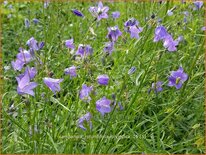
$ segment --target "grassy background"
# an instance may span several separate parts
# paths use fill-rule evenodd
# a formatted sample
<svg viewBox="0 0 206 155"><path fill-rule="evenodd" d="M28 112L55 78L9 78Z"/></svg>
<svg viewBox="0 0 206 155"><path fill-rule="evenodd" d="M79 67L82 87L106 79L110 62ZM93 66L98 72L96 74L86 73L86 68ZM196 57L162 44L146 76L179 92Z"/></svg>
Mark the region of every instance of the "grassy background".
<svg viewBox="0 0 206 155"><path fill-rule="evenodd" d="M94 19L88 11L89 5L94 7L95 3L79 2L50 3L47 9L43 7L43 2L24 2L20 3L12 3L13 8L9 9L9 4L1 6L2 12L2 37L3 67L11 65L11 61L15 59L19 46L27 49L26 41L33 36L37 41L45 41L45 46L38 54L44 65L30 63L29 66L36 66L38 73L34 80L40 84L35 90L36 97L23 97L17 94L16 89L17 84L15 77L20 74L12 69L4 70L4 88L2 108L2 153L143 153L204 153L204 47L204 32L200 30L204 25L204 10L194 11L192 3L165 2L161 4L146 2L127 3L119 2L111 3L107 2L103 4L109 6L110 18L99 23L93 23ZM162 24L175 39L181 34L185 40L179 44L177 52L167 52L161 42L153 43L154 32L158 18L162 18ZM64 45L64 41L73 37L76 47L80 44L90 44L94 50L94 54L85 61L75 61ZM124 110L120 111L117 106L113 112L102 117L95 107L95 102L104 96L111 99L114 92L118 100L122 103ZM115 50L109 57L103 52L104 44L107 40L107 27L118 25L123 34L115 45ZM168 78L170 71L178 69L181 64L190 79L184 83L183 87L179 90L167 86ZM124 31L123 23L131 17L135 17L140 22L140 26L144 28L140 40L132 39ZM53 78L64 78L61 91L56 97L43 83L42 78L53 72ZM83 83L94 86L96 94L92 96L91 104L84 103L77 97ZM92 121L93 125L92 131L84 131L77 127L77 119L88 111L93 115ZM164 91L157 95L153 93L148 94L151 83L158 80L164 81ZM68 76L64 75L64 69L72 65L78 66L78 77L71 80ZM107 87L97 86L96 77L100 74L108 74L111 79ZM70 12L74 7L84 13L85 19L75 16ZM121 11L120 19L114 20L110 17L112 11ZM127 73L132 65L138 69L130 77ZM25 28L24 21L25 17L31 21L30 29ZM167 11L176 5L173 16L167 16ZM183 22L183 11L188 11L187 23ZM93 36L88 30L92 24L97 37ZM39 19L40 23L36 25L32 23L33 18ZM155 14L155 19L151 19L151 14ZM45 97L40 96L44 91ZM12 18L7 18L10 13ZM71 136L80 136L75 138Z"/></svg>

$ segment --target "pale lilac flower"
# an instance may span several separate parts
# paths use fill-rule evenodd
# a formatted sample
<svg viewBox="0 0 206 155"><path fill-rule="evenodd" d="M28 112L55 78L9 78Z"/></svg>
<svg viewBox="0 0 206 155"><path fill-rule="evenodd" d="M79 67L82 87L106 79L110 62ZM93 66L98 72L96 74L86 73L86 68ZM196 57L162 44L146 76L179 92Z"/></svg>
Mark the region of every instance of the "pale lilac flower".
<svg viewBox="0 0 206 155"><path fill-rule="evenodd" d="M163 82L161 81L157 81L156 83L152 83L152 88L150 88L156 92L154 93L161 92L163 90L162 86Z"/></svg>
<svg viewBox="0 0 206 155"><path fill-rule="evenodd" d="M34 38L35 37L31 37L27 42L26 44L30 47L31 50L36 51L37 51L43 48L44 44L44 42L42 42L38 43Z"/></svg>
<svg viewBox="0 0 206 155"><path fill-rule="evenodd" d="M50 2L48 1L50 0L48 0L44 2L44 8L47 8L48 7Z"/></svg>
<svg viewBox="0 0 206 155"><path fill-rule="evenodd" d="M120 17L120 12L118 11L114 11L116 12L112 12L112 16L115 20L116 19Z"/></svg>
<svg viewBox="0 0 206 155"><path fill-rule="evenodd" d="M65 41L65 45L66 47L71 49L75 49L74 43L73 42L73 38Z"/></svg>
<svg viewBox="0 0 206 155"><path fill-rule="evenodd" d="M33 58L30 52L31 51L28 51L21 49L19 53L18 53L16 57L17 57L16 61L12 61L11 63L14 70L18 70L21 71L21 70L25 64L26 64L33 60Z"/></svg>
<svg viewBox="0 0 206 155"><path fill-rule="evenodd" d="M11 63L14 70L19 70L20 72L23 67L25 63L23 61L16 59L16 61L12 61Z"/></svg>
<svg viewBox="0 0 206 155"><path fill-rule="evenodd" d="M78 125L81 129L86 130L86 127L85 129L84 125L85 120L88 124L89 122L90 130L92 128L92 124L91 119L92 116L90 112L87 113L83 116L78 119Z"/></svg>
<svg viewBox="0 0 206 155"><path fill-rule="evenodd" d="M91 7L90 6L89 11L92 15L93 16L98 20L96 21L99 21L104 18L108 18L107 11L108 13L109 7L107 6L103 6L102 2L99 2L98 5L98 7Z"/></svg>
<svg viewBox="0 0 206 155"><path fill-rule="evenodd" d="M66 75L70 75L70 77L76 77L77 76L76 71L76 67L75 66L71 66L71 67L65 69L64 72Z"/></svg>
<svg viewBox="0 0 206 155"><path fill-rule="evenodd" d="M102 98L96 102L96 108L102 115L103 117L105 113L110 113L111 111L111 106L110 108L111 101L105 97Z"/></svg>
<svg viewBox="0 0 206 155"><path fill-rule="evenodd" d="M60 82L64 81L62 80L64 79L55 79L46 77L44 78L43 79L44 82L50 90L55 94L57 94L55 93L60 91Z"/></svg>
<svg viewBox="0 0 206 155"><path fill-rule="evenodd" d="M167 31L164 26L158 26L155 30L155 36L153 41L156 42L157 42L164 39L169 35Z"/></svg>
<svg viewBox="0 0 206 155"><path fill-rule="evenodd" d="M200 29L203 31L206 31L206 26L204 26Z"/></svg>
<svg viewBox="0 0 206 155"><path fill-rule="evenodd" d="M84 17L84 14L78 10L76 9L72 9L73 14L75 14L75 15L80 17Z"/></svg>
<svg viewBox="0 0 206 155"><path fill-rule="evenodd" d="M196 9L200 9L203 5L203 1L195 1L194 4L196 7Z"/></svg>
<svg viewBox="0 0 206 155"><path fill-rule="evenodd" d="M164 40L164 44L163 44L165 48L167 48L168 51L172 52L177 50L176 46L178 45L178 41L174 40L173 39L171 35L168 35Z"/></svg>
<svg viewBox="0 0 206 155"><path fill-rule="evenodd" d="M109 76L107 75L99 75L97 78L98 83L101 85L108 85L109 81Z"/></svg>
<svg viewBox="0 0 206 155"><path fill-rule="evenodd" d="M113 52L114 48L114 43L112 42L108 42L105 44L104 51L109 53L110 54Z"/></svg>
<svg viewBox="0 0 206 155"><path fill-rule="evenodd" d="M180 68L176 71L172 71L170 77L168 78L169 80L168 86L173 87L171 86L175 86L177 90L178 89L179 89L181 88L183 83L188 79L188 76L184 71L182 67L178 67Z"/></svg>
<svg viewBox="0 0 206 155"><path fill-rule="evenodd" d="M93 52L93 50L91 46L90 45L86 45L80 44L78 47L76 54L77 55L81 55L79 56L84 57L92 54Z"/></svg>
<svg viewBox="0 0 206 155"><path fill-rule="evenodd" d="M15 78L21 79L25 74L29 75L30 80L31 80L36 76L37 72L36 68L35 67L31 67L30 69L30 67L26 67L25 71L22 75L21 73L18 77Z"/></svg>
<svg viewBox="0 0 206 155"><path fill-rule="evenodd" d="M129 33L130 33L130 37L133 38L139 39L139 33L143 31L143 28L142 27L138 27L139 22L134 18L130 18L129 20L124 23L125 31Z"/></svg>
<svg viewBox="0 0 206 155"><path fill-rule="evenodd" d="M119 29L118 26L113 26L115 27L109 27L108 30L107 38L109 38L111 42L116 42L118 38L118 37L122 35L122 33Z"/></svg>
<svg viewBox="0 0 206 155"><path fill-rule="evenodd" d="M20 78L18 77L16 77L16 79L18 83L17 90L18 94L22 95L27 94L32 95L30 96L34 96L35 95L33 90L36 86L37 87L38 84L34 82L30 82L30 78L28 74L25 74L24 76Z"/></svg>
<svg viewBox="0 0 206 155"><path fill-rule="evenodd" d="M91 92L93 89L93 87L92 86L88 86L85 84L83 84L82 87L81 91L80 89L79 95L80 99L84 101L85 102L90 102L91 98L90 96L89 96Z"/></svg>
<svg viewBox="0 0 206 155"><path fill-rule="evenodd" d="M126 27L134 26L138 26L139 22L134 18L131 18L125 22L124 25Z"/></svg>

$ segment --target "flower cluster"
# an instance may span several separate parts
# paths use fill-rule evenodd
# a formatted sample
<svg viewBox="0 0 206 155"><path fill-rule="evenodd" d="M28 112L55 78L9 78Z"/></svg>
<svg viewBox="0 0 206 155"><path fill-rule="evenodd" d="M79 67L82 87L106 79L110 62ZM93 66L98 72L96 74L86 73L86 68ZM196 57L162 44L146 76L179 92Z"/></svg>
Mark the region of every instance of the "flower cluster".
<svg viewBox="0 0 206 155"><path fill-rule="evenodd" d="M24 67L24 72L18 76L16 78L18 84L17 89L18 94L23 95L27 94L35 97L34 89L39 85L37 83L32 81L37 74L36 68L27 66L30 62L35 61L37 57L36 52L41 50L44 46L45 42L39 42L32 37L25 44L30 48L27 50L20 48L15 61L11 62L12 66L15 71L21 71ZM179 36L177 40L174 40L171 34L169 34L167 30L164 26L160 25L155 28L155 29L153 42L157 42L162 41L164 48L171 52L176 51L178 46L179 42L183 40L183 36ZM71 38L63 41L67 49L70 50L76 51L74 56L79 56L80 60L84 60L92 55L94 51L92 47L88 44L80 44L75 46L74 40L75 39ZM114 48L117 43L119 38L123 35L123 32L119 29L118 24L107 28L108 32L106 36L108 40L104 46L104 52L111 54L115 50ZM143 27L140 27L139 21L134 18L130 18L123 24L125 33L130 35L130 38L140 39L143 32ZM96 101L96 110L103 116L113 110L112 105L118 103L120 110L124 109L120 102L114 99L114 102L102 94L101 98ZM188 79L188 75L184 71L181 66L177 71L171 71L171 74L168 78L168 86L177 88L175 89L180 89L185 81ZM94 99L92 95L96 88L91 84L85 84L85 82L80 84L82 90L78 90L78 95L80 100L86 104L90 104ZM103 19L109 18L108 14L109 8L108 6L103 6L102 2L98 2L98 6L90 7L89 12L95 17L95 21L99 23ZM46 86L55 94L61 91L60 83L65 80L62 78L57 79L49 77L43 77L43 81ZM88 112L78 119L78 126L82 129L86 131L85 122L89 123L90 130L92 127L92 114ZM107 74L103 73L97 76L95 81L98 86L104 88L109 85L111 85L110 77ZM70 80L78 79L78 67L72 64L71 66L67 66L63 71L66 76L70 76ZM154 91L156 94L163 91L163 81L155 81L149 90L149 92ZM83 13L76 9L72 9L73 14L79 17L84 17ZM132 66L129 70L127 76L131 76L137 70L135 66ZM112 13L112 18L116 19L120 17L120 12L116 11ZM195 5L199 10L203 4L198 2L194 2ZM170 16L174 14L170 9L167 14ZM29 22L25 20L25 24L29 27ZM36 23L38 22L36 19Z"/></svg>

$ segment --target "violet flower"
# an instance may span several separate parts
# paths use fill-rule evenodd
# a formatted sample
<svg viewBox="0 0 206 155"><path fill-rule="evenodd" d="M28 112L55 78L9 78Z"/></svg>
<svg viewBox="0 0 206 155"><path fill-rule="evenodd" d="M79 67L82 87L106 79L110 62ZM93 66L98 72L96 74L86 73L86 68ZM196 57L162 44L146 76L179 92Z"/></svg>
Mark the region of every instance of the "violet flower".
<svg viewBox="0 0 206 155"><path fill-rule="evenodd" d="M21 73L18 77L15 77L19 79L24 78L22 77L26 74L28 74L30 79L31 80L36 76L37 72L37 71L35 67L31 67L30 69L30 67L26 67L25 71L22 75Z"/></svg>
<svg viewBox="0 0 206 155"><path fill-rule="evenodd" d="M177 90L178 89L179 89L181 88L183 83L188 79L188 76L184 71L182 67L178 67L180 68L176 71L172 71L170 77L168 78L169 80L168 86L173 87L171 86L175 86Z"/></svg>
<svg viewBox="0 0 206 155"><path fill-rule="evenodd" d="M114 48L114 43L112 42L108 42L105 44L104 51L109 53L110 54L113 52Z"/></svg>
<svg viewBox="0 0 206 155"><path fill-rule="evenodd" d="M203 6L203 1L196 1L194 2L193 2L196 7L197 11L198 10Z"/></svg>
<svg viewBox="0 0 206 155"><path fill-rule="evenodd" d="M39 22L39 20L35 18L33 20L34 24L38 24Z"/></svg>
<svg viewBox="0 0 206 155"><path fill-rule="evenodd" d="M206 26L204 26L200 29L203 31L206 31Z"/></svg>
<svg viewBox="0 0 206 155"><path fill-rule="evenodd" d="M91 98L90 96L89 96L91 92L93 89L93 87L91 86L87 86L85 83L84 85L83 83L82 88L79 93L79 96L82 101L86 102L90 102Z"/></svg>
<svg viewBox="0 0 206 155"><path fill-rule="evenodd" d="M163 82L161 81L157 81L156 83L152 83L151 91L152 90L154 90L155 93L161 92L163 90L162 86Z"/></svg>
<svg viewBox="0 0 206 155"><path fill-rule="evenodd" d="M107 11L108 13L109 7L107 6L103 6L102 2L99 2L98 5L98 7L91 7L90 6L89 11L92 15L93 16L98 20L96 21L99 21L104 18L106 18L104 19L108 18Z"/></svg>
<svg viewBox="0 0 206 155"><path fill-rule="evenodd" d="M164 26L158 26L155 30L155 36L153 41L156 42L157 42L164 39L169 35L167 31Z"/></svg>
<svg viewBox="0 0 206 155"><path fill-rule="evenodd" d="M80 44L78 47L76 54L77 55L81 55L79 56L84 57L92 54L93 52L93 50L91 46L90 45L86 45Z"/></svg>
<svg viewBox="0 0 206 155"><path fill-rule="evenodd" d="M111 42L116 42L118 38L118 37L122 35L122 33L119 29L118 26L113 26L115 27L109 27L108 30L107 38L109 38Z"/></svg>
<svg viewBox="0 0 206 155"><path fill-rule="evenodd" d="M136 66L135 68L134 66L130 68L128 72L129 75L133 74L136 70Z"/></svg>
<svg viewBox="0 0 206 155"><path fill-rule="evenodd" d="M27 42L26 44L30 47L30 49L34 50L32 51L37 51L43 48L44 44L44 42L42 42L38 43L34 38L35 37L31 37Z"/></svg>
<svg viewBox="0 0 206 155"><path fill-rule="evenodd" d="M83 116L78 119L78 125L81 129L86 130L86 128L84 126L84 122L85 122L89 123L90 129L92 128L92 124L91 119L92 116L90 112L87 113Z"/></svg>
<svg viewBox="0 0 206 155"><path fill-rule="evenodd" d="M33 60L33 58L30 52L31 51L28 51L21 49L19 53L18 53L16 57L18 58L16 60L11 62L12 66L14 70L18 70L21 71L21 70L25 64L26 64Z"/></svg>
<svg viewBox="0 0 206 155"><path fill-rule="evenodd" d="M46 77L44 78L43 79L44 82L50 90L55 94L57 94L55 93L60 91L60 82L64 81L62 80L64 79L55 79Z"/></svg>
<svg viewBox="0 0 206 155"><path fill-rule="evenodd" d="M110 108L111 101L105 97L102 98L96 102L96 108L102 115L103 117L105 113L110 113L111 111L111 106Z"/></svg>
<svg viewBox="0 0 206 155"><path fill-rule="evenodd" d="M97 78L98 83L101 85L108 85L109 81L109 76L107 75L99 75Z"/></svg>
<svg viewBox="0 0 206 155"><path fill-rule="evenodd" d="M171 35L168 35L164 40L164 44L163 44L165 48L167 48L168 51L172 52L177 50L176 46L178 45L178 41L174 40L173 39Z"/></svg>
<svg viewBox="0 0 206 155"><path fill-rule="evenodd" d="M75 66L71 66L71 67L65 69L64 72L66 75L70 75L71 79L73 77L76 77L77 76L76 71L76 67Z"/></svg>
<svg viewBox="0 0 206 155"><path fill-rule="evenodd" d="M18 94L22 95L27 94L32 95L30 96L34 96L35 95L33 90L36 86L37 87L38 84L34 82L30 82L30 79L29 74L25 73L27 74L24 74L24 76L20 78L21 77L16 77L16 79L18 83L17 90Z"/></svg>
<svg viewBox="0 0 206 155"><path fill-rule="evenodd" d="M142 27L138 27L139 22L134 18L130 18L129 20L124 23L125 31L129 33L130 33L130 37L133 38L139 39L139 33L143 31L143 28Z"/></svg>
<svg viewBox="0 0 206 155"><path fill-rule="evenodd" d="M73 14L75 14L75 15L80 17L84 17L84 14L78 10L76 9L72 9Z"/></svg>
<svg viewBox="0 0 206 155"><path fill-rule="evenodd" d="M120 12L118 11L114 11L116 12L112 12L112 16L115 20L116 19L120 17Z"/></svg>
<svg viewBox="0 0 206 155"><path fill-rule="evenodd" d="M71 49L75 49L74 43L73 42L73 38L65 41L65 45L66 47Z"/></svg>

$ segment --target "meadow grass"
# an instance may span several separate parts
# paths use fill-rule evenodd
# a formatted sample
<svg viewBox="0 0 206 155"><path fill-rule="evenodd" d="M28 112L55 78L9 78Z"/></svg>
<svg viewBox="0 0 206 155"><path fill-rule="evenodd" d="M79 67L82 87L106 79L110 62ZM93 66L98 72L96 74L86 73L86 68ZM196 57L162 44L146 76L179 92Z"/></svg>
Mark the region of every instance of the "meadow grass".
<svg viewBox="0 0 206 155"><path fill-rule="evenodd" d="M199 153L205 153L204 124L204 33L201 29L204 25L204 9L194 10L194 3L167 2L160 3L140 2L104 2L103 4L110 7L109 18L97 22L88 10L89 6L96 6L95 2L51 2L46 9L43 2L25 2L2 4L2 44L4 75L4 91L2 95L2 153L84 153L88 154L93 153ZM16 57L19 47L27 49L26 43L32 36L38 41L45 41L45 46L35 54L42 62L37 61L29 63L28 66L36 66L38 73L34 80L39 85L34 89L35 97L27 95L19 95L16 90L17 84L15 77L22 72L12 70L11 63ZM181 35L185 38L178 46L176 52L168 52L163 46L163 42L153 42L155 29L160 18L162 24L175 39ZM64 41L73 37L76 50L79 44L90 44L94 50L92 55L83 60L76 60L70 50L66 48ZM123 34L115 44L115 49L110 56L104 52L104 44L109 41L106 37L108 32L107 27L118 25ZM182 65L189 78L178 91L175 87L167 87L168 79L171 71L177 70ZM111 94L115 94L117 102L121 102L123 110L116 104L111 112L103 116L96 110L95 102L104 96L113 101ZM140 39L130 38L129 34L124 31L124 22L132 17L136 18L143 30L140 34ZM54 78L63 78L64 80L61 84L61 91L55 95L43 82L43 77L49 77L52 73ZM96 94L92 94L90 103L84 103L78 96L83 84L93 85ZM92 115L92 129L85 123L86 131L78 127L77 120L89 111ZM147 91L151 88L152 83L158 81L163 81L163 92L156 93ZM64 74L64 69L73 65L78 66L76 79ZM99 74L106 74L110 77L108 86L100 86L96 79ZM85 18L78 17L72 13L70 9L78 9L84 14ZM120 18L114 20L111 16L111 11L120 11ZM136 70L132 75L127 72L132 66L136 66ZM176 6L172 16L167 16L167 11ZM26 18L30 21L30 27L26 28L24 22ZM184 22L184 11L188 11L187 23ZM37 25L32 22L35 17L40 21ZM89 31L89 27L94 28L95 36ZM150 18L154 13L155 19Z"/></svg>

